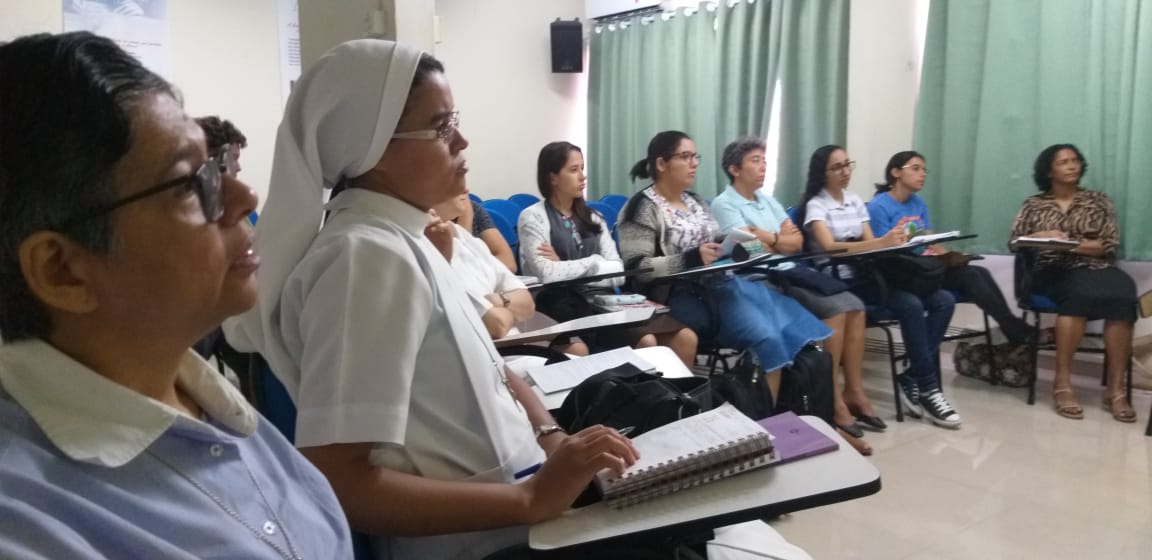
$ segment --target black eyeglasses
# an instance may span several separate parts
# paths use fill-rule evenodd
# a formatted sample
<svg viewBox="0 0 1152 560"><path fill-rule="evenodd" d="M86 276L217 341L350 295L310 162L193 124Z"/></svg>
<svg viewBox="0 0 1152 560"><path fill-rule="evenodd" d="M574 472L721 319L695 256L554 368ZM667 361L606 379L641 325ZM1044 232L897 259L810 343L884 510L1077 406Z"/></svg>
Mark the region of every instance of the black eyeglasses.
<svg viewBox="0 0 1152 560"><path fill-rule="evenodd" d="M165 182L136 193L80 213L61 222L55 229L66 229L88 220L110 213L126 205L177 187L186 187L196 195L207 223L213 223L219 220L223 213L222 178L226 175L235 177L237 166L237 159L230 145L225 145L220 150L218 155L211 157L191 174Z"/></svg>

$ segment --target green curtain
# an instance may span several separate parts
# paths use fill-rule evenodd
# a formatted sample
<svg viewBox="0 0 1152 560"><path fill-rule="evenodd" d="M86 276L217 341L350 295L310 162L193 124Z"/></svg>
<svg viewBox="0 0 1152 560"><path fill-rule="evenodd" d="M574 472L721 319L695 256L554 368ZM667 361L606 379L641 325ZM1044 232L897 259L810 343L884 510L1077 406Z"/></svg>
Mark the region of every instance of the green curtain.
<svg viewBox="0 0 1152 560"><path fill-rule="evenodd" d="M1137 0L966 0L962 2L931 2L922 81L915 128L915 147L925 155L932 173L923 195L931 209L937 230L956 229L981 234L966 247L980 253L1006 253L1007 231L1023 199L1037 192L1032 179L1032 164L1042 148L1055 143L1076 143L1090 165L1081 185L1106 192L1116 203L1125 259L1152 259L1152 230L1146 224L1146 209L1152 205L1152 156L1152 27L1152 6Z"/></svg>
<svg viewBox="0 0 1152 560"><path fill-rule="evenodd" d="M624 28L593 30L590 45L588 170L590 199L611 193L630 194L643 185L632 185L627 177L630 167L645 154L647 143L659 130L678 129L692 135L703 158L694 191L710 199L728 184L719 163L723 147L732 140L745 135L765 136L776 79L782 79L782 142L778 184L791 185L805 172L807 154L823 143L844 141L845 134L848 0L757 0L714 4L702 3L700 11L690 16L680 12L670 19L632 17Z"/></svg>

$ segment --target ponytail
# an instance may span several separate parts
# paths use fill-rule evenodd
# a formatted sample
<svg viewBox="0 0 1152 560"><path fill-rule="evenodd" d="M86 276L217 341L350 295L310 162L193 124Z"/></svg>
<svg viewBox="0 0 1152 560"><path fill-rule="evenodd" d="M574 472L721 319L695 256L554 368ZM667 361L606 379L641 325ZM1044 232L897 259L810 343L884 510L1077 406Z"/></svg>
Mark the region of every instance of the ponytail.
<svg viewBox="0 0 1152 560"><path fill-rule="evenodd" d="M638 178L658 180L656 165L658 159L670 160L682 140L691 138L685 133L673 130L657 133L648 144L646 158L637 161L630 170L630 177L633 182Z"/></svg>
<svg viewBox="0 0 1152 560"><path fill-rule="evenodd" d="M924 157L916 151L909 150L898 152L892 156L885 168L883 183L875 183L877 194L888 192L894 187L893 182L892 171L902 168L913 158L919 158L926 161Z"/></svg>
<svg viewBox="0 0 1152 560"><path fill-rule="evenodd" d="M633 165L630 171L630 179L634 182L638 179L651 179L653 174L649 170L649 162L646 158L638 161Z"/></svg>

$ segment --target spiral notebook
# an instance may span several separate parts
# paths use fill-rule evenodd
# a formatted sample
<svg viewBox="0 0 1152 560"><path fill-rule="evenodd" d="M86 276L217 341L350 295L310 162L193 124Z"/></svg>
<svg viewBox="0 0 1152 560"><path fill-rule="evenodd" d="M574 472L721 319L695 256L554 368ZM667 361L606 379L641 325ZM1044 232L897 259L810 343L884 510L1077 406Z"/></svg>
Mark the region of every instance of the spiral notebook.
<svg viewBox="0 0 1152 560"><path fill-rule="evenodd" d="M608 506L620 509L663 495L705 484L768 465L778 460L771 436L763 427L727 403L716 409L680 420L642 434L632 440L641 458L621 476L607 469L597 474L596 484Z"/></svg>

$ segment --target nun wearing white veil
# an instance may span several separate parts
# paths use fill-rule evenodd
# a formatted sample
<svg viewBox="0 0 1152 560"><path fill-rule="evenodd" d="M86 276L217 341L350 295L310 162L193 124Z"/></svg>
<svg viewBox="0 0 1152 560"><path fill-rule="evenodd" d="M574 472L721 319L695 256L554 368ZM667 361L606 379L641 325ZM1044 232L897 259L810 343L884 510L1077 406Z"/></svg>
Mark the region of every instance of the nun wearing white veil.
<svg viewBox="0 0 1152 560"><path fill-rule="evenodd" d="M365 39L340 44L309 68L295 85L278 133L269 197L257 227L256 248L263 260L257 307L224 325L228 341L239 350L261 352L297 406L296 445L330 479L354 530L377 536L373 549L379 558L480 558L503 547L526 542L528 524L560 515L601 468L623 469L637 458L629 441L609 428L595 427L570 436L550 429L553 419L521 378L505 374L502 361L462 288L452 282L451 267L425 235L431 208L465 192L464 140L441 64L429 55L393 42ZM323 206L324 192L342 182L347 188ZM543 463L537 473L518 484L514 474ZM323 211L331 212L321 229Z"/></svg>

